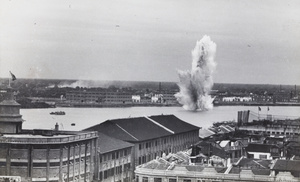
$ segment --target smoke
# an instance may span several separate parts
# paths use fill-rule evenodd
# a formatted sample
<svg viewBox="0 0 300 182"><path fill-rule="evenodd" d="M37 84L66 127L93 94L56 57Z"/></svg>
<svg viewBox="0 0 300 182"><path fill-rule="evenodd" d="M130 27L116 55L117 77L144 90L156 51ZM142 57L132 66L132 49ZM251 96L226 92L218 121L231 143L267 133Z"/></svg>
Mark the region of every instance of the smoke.
<svg viewBox="0 0 300 182"><path fill-rule="evenodd" d="M195 47L192 51L192 67L191 71L178 71L179 77L179 81L178 85L180 89L180 92L176 93L175 96L180 104L182 104L184 109L189 110L206 110L214 108L212 103L213 99L209 94L211 89L213 85L213 80L212 75L216 67L216 62L214 61L216 50L216 44L212 41L211 41L210 37L205 35L199 42L198 40Z"/></svg>

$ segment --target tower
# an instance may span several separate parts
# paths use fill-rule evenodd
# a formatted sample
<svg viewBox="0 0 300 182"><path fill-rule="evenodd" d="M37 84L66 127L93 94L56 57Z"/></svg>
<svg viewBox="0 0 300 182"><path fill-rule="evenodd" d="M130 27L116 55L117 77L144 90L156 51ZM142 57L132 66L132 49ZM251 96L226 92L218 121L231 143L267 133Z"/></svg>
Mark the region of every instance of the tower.
<svg viewBox="0 0 300 182"><path fill-rule="evenodd" d="M5 133L9 133L11 134L16 133L20 133L22 129L22 124L24 120L22 119L22 115L20 115L20 109L21 105L19 104L14 100L13 89L9 88L0 90L3 96L4 96L4 100L1 102L0 103L0 134Z"/></svg>

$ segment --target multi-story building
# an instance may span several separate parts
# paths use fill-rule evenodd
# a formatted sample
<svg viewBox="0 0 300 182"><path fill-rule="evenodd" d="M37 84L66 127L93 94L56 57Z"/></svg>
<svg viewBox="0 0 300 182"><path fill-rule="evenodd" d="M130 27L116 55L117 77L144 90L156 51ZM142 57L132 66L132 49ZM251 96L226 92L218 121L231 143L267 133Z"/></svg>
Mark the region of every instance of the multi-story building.
<svg viewBox="0 0 300 182"><path fill-rule="evenodd" d="M79 91L75 91L67 92L66 95L66 99L67 101L73 103L71 102L80 103L98 103L103 102L105 97L106 93L105 91L99 91L95 90L95 91L90 90L90 91L81 90Z"/></svg>
<svg viewBox="0 0 300 182"><path fill-rule="evenodd" d="M123 103L132 103L132 94L128 92L117 92L107 91L103 90L103 91L98 90L94 91L90 90L89 91L85 90L81 91L77 91L67 92L66 95L66 99L68 102L75 103L81 103L85 104L85 103L89 104L104 103L118 104Z"/></svg>
<svg viewBox="0 0 300 182"><path fill-rule="evenodd" d="M199 128L183 121L173 115L159 115L157 116L143 117L108 120L100 124L90 127L84 130L91 131L96 131L101 132L107 135L133 144L133 156L132 163L133 169L138 165L142 164L154 159L158 156L166 155L171 152L176 152L187 148L199 140Z"/></svg>
<svg viewBox="0 0 300 182"><path fill-rule="evenodd" d="M97 174L94 177L94 170L96 170L98 166L94 166L96 158L95 158L97 142L97 132L89 131L79 132L63 131L59 131L58 125L55 126L55 130L22 130L22 124L23 120L20 114L20 106L13 98L11 91L7 90L5 99L0 104L0 124L1 128L0 135L0 176L20 176L22 181L37 181L41 182L68 181L91 181Z"/></svg>
<svg viewBox="0 0 300 182"><path fill-rule="evenodd" d="M258 115L253 113L249 111L239 111L238 114L238 125L237 129L243 131L247 131L250 133L256 134L261 135L259 134L274 135L279 135L287 137L296 137L300 135L300 127L299 118L293 119L288 119L291 117L285 116L277 116L273 117L272 115Z"/></svg>
<svg viewBox="0 0 300 182"><path fill-rule="evenodd" d="M300 181L299 174L299 161L294 161L280 160L276 161L264 160L260 160L241 158L237 163L224 165L221 163L213 163L211 158L209 163L201 164L189 163L189 153L184 155L177 153L162 158L158 158L142 165L138 166L135 171L135 176L136 182L191 182L215 182L243 181L248 182L253 181L257 182L270 181L286 181L293 182Z"/></svg>
<svg viewBox="0 0 300 182"><path fill-rule="evenodd" d="M117 181L122 182L128 182L132 181L133 177L133 171L131 163L132 159L132 152L133 144L114 138L108 136L104 134L99 132L98 147L98 169L98 180L105 182Z"/></svg>

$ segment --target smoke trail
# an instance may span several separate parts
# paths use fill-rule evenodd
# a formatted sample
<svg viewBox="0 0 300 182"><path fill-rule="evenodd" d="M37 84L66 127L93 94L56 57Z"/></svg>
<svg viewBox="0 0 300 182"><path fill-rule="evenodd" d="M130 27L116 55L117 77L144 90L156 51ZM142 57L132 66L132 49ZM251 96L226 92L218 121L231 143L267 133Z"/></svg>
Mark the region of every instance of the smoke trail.
<svg viewBox="0 0 300 182"><path fill-rule="evenodd" d="M179 77L179 81L178 85L180 89L180 92L176 93L175 96L180 104L182 104L184 109L189 110L205 110L212 109L213 105L213 99L209 94L213 84L212 74L216 67L216 62L214 61L216 49L216 44L212 41L211 41L210 37L205 35L199 42L198 40L195 47L192 51L192 67L191 71L178 71Z"/></svg>

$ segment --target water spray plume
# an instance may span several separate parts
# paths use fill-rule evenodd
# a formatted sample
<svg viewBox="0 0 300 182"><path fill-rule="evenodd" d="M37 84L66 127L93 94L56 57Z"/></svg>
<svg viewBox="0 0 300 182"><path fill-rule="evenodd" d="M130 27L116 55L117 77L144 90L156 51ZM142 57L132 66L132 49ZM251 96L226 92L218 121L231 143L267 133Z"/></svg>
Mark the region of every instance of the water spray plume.
<svg viewBox="0 0 300 182"><path fill-rule="evenodd" d="M189 110L206 110L214 108L212 103L213 99L209 94L213 85L213 80L212 75L216 67L216 62L214 61L216 50L216 44L212 41L211 41L210 37L205 35L199 42L198 40L195 47L192 51L192 67L191 71L178 71L179 77L179 81L178 85L180 89L180 92L176 93L175 96L180 104L182 104L184 109Z"/></svg>

